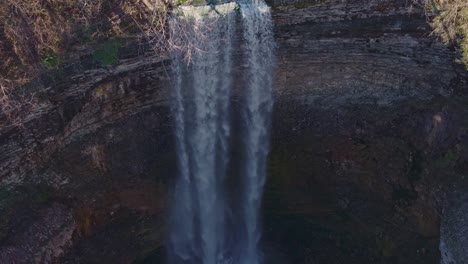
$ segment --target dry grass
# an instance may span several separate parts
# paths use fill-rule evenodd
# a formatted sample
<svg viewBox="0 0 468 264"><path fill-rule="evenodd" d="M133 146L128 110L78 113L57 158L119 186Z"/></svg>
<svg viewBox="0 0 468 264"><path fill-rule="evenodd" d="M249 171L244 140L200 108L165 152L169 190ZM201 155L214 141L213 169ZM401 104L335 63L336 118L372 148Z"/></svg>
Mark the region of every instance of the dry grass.
<svg viewBox="0 0 468 264"><path fill-rule="evenodd" d="M131 16L133 22L138 28L143 35L146 41L156 54L163 56L168 55L171 49L169 26L169 19L174 7L171 0L142 0L140 5L130 4L128 3L123 5L123 10Z"/></svg>
<svg viewBox="0 0 468 264"><path fill-rule="evenodd" d="M19 88L37 78L44 72L53 67L59 67L59 65L51 65L47 58L60 58L66 51L72 45L89 41L121 37L143 31L157 54L167 53L167 18L171 7L169 3L162 0L0 0L0 58L2 62L0 66L0 126L20 124L22 118L35 109L36 100L32 97L25 94Z"/></svg>
<svg viewBox="0 0 468 264"><path fill-rule="evenodd" d="M15 0L4 0L0 2L0 58L3 62L0 66L0 127L4 125L16 125L21 124L21 120L31 111L36 108L36 100L31 96L15 89L21 87L37 77L42 70L41 58L51 52L58 53L64 42L69 31L69 26L65 21L64 16L58 15L58 10L54 9L53 2L43 1Z"/></svg>
<svg viewBox="0 0 468 264"><path fill-rule="evenodd" d="M33 96L21 95L15 94L12 90L14 86L11 85L9 80L0 79L0 120L4 120L4 124L0 122L0 128L3 125L9 125L20 126L24 117L29 113L38 107L37 101Z"/></svg>
<svg viewBox="0 0 468 264"><path fill-rule="evenodd" d="M457 44L460 48L462 55L462 62L468 66L468 1L464 0L431 0L431 6L436 9L436 15L433 21L434 33L441 37L445 43L450 43Z"/></svg>
<svg viewBox="0 0 468 264"><path fill-rule="evenodd" d="M439 37L444 43L449 44L456 45L459 49L461 57L461 62L465 64L468 69L468 0L412 0L412 3L416 5L418 4L423 5L426 11L426 14L434 30L433 33Z"/></svg>

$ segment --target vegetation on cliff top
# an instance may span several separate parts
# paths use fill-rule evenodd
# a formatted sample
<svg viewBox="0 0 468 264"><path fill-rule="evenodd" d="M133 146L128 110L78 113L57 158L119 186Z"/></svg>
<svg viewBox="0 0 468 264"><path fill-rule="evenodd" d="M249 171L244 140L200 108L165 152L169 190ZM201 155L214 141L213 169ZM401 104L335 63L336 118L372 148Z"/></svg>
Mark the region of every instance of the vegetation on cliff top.
<svg viewBox="0 0 468 264"><path fill-rule="evenodd" d="M432 19L432 25L434 29L434 33L439 36L440 36L444 43L450 44L454 44L458 46L461 54L461 61L468 67L468 0L425 0L426 8L430 13L429 15Z"/></svg>
<svg viewBox="0 0 468 264"><path fill-rule="evenodd" d="M33 0L2 0L0 4L0 57L2 61L0 65L0 126L5 123L9 124L20 123L21 117L32 110L36 106L32 95L24 95L24 89L14 89L29 83L33 80L39 78L43 73L57 70L60 66L63 56L71 47L89 42L98 41L111 44L106 47L99 47L93 57L95 62L106 65L116 63L118 59L115 51L121 46L115 45L114 39L143 32L158 53L164 50L167 16L170 3L164 0Z"/></svg>
<svg viewBox="0 0 468 264"><path fill-rule="evenodd" d="M75 45L88 42L99 41L110 47L98 47L93 57L96 63L105 65L114 64L118 61L118 50L120 46L113 40L127 35L138 34L143 35L157 53L161 54L168 51L168 16L172 8L171 0L2 0L0 4L0 57L2 61L0 65L0 126L4 123L20 123L21 116L33 110L36 104L33 96L27 95L15 88L29 83L45 72L57 71L62 61L63 54ZM445 43L456 45L460 51L460 60L468 66L468 0L413 0L414 3L424 3L435 32ZM175 1L176 5L185 1Z"/></svg>

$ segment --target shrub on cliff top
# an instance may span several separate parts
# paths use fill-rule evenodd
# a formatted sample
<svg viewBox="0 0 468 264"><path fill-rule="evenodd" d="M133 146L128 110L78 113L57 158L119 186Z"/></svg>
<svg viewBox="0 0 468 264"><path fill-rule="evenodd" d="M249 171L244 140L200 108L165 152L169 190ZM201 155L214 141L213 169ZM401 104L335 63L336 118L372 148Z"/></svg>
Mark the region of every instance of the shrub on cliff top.
<svg viewBox="0 0 468 264"><path fill-rule="evenodd" d="M15 88L22 86L39 77L41 72L55 70L60 66L61 56L72 45L89 41L112 39L139 32L151 32L164 31L169 3L162 0L6 0L0 0L0 58L2 62L0 66L0 126L18 119L22 112L27 113L29 108L23 107L31 104L32 98L21 96ZM106 65L115 62L114 53L95 57ZM152 34L148 34L153 42L163 43L164 41L155 38L165 38L164 34ZM155 21L159 23L151 23Z"/></svg>
<svg viewBox="0 0 468 264"><path fill-rule="evenodd" d="M461 54L461 61L468 67L468 0L425 0L426 8L430 11L432 18L432 25L434 29L434 33L441 37L442 40L446 43L456 44L460 48Z"/></svg>

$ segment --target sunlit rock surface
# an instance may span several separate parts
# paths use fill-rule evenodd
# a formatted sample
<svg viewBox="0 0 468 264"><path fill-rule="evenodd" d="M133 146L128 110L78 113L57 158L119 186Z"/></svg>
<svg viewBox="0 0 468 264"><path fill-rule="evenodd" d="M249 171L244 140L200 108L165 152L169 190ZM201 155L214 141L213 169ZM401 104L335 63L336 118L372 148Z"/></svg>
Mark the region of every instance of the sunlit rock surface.
<svg viewBox="0 0 468 264"><path fill-rule="evenodd" d="M428 37L431 30L422 11L411 7L407 1L321 1L319 5L316 0L290 6L278 6L274 15L279 60L276 91L281 98L293 99L300 103L308 104L318 107L332 108L339 105L360 104L384 105L410 98L427 99L440 94L445 95L460 86L462 67L452 64L453 56L449 50L433 38Z"/></svg>

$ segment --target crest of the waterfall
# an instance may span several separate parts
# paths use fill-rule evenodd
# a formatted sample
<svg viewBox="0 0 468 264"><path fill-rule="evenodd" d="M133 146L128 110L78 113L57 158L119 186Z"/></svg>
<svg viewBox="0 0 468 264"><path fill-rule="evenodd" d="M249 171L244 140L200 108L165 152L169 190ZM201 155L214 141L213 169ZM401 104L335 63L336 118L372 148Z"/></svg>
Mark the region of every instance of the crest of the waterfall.
<svg viewBox="0 0 468 264"><path fill-rule="evenodd" d="M226 4L195 6L182 6L175 9L174 14L169 21L171 34L169 39L171 48L177 53L177 56L182 56L186 63L190 64L195 57L211 51L210 46L215 45L218 40L222 40L230 46L233 32L231 29L235 25L234 18L234 12L237 6L235 2L225 3ZM216 32L221 35L215 36Z"/></svg>
<svg viewBox="0 0 468 264"><path fill-rule="evenodd" d="M170 263L223 264L237 263L244 264L257 264L261 262L258 246L261 233L258 218L263 186L266 178L266 163L269 147L269 133L271 120L272 98L273 33L269 7L263 1L254 0L250 2L240 2L240 11L242 15L243 50L246 66L242 76L245 95L245 109L242 109L244 124L242 166L241 174L243 191L241 201L242 215L233 227L227 228L225 219L227 210L227 205L224 187L229 156L230 118L230 92L233 80L233 65L232 59L235 18L239 5L233 2L219 5L195 6L185 6L177 9L173 18L170 22L171 34L170 39L174 52L172 67L174 75L173 90L174 99L173 110L175 123L179 174L174 188L171 212L169 242L169 259ZM233 233L243 230L242 235Z"/></svg>

